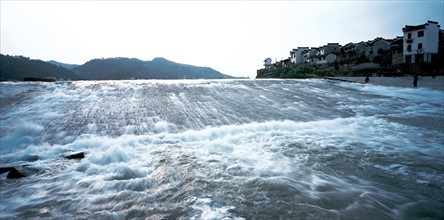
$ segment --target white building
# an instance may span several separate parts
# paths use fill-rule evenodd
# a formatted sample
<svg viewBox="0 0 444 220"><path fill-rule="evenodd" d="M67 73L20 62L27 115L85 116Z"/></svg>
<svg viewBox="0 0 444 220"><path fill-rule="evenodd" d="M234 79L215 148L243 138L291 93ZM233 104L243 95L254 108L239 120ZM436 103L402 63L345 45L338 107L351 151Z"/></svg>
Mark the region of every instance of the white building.
<svg viewBox="0 0 444 220"><path fill-rule="evenodd" d="M426 23L421 25L413 26L407 25L402 29L404 33L403 40L403 63L419 63L424 62L428 63L435 62L437 58L439 41L439 27L438 22L429 21Z"/></svg>
<svg viewBox="0 0 444 220"><path fill-rule="evenodd" d="M264 61L264 67L266 68L270 68L272 65L272 59L270 58L266 58Z"/></svg>
<svg viewBox="0 0 444 220"><path fill-rule="evenodd" d="M294 50L290 51L290 58L292 63L300 64L301 63L305 63L307 60L304 59L303 54L309 50L309 48L307 47L299 47L296 49L292 49Z"/></svg>

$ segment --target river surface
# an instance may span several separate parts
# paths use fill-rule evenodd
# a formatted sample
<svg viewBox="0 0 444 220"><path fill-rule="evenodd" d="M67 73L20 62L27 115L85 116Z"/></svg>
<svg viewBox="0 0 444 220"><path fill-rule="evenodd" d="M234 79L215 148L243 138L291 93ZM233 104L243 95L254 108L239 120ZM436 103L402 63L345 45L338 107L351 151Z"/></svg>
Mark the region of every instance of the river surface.
<svg viewBox="0 0 444 220"><path fill-rule="evenodd" d="M37 172L21 179L6 179L6 173L0 175L0 218L113 219L354 219L444 219L444 91L421 88L405 88L318 80L205 80L89 81L46 83L0 83L0 167L27 165ZM68 160L63 157L78 151L86 153L81 160Z"/></svg>

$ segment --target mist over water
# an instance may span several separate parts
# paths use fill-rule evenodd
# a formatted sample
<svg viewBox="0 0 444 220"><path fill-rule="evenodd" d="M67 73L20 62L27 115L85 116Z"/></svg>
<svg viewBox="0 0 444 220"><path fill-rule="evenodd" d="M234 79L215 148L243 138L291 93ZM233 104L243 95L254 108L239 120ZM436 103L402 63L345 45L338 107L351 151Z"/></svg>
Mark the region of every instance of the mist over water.
<svg viewBox="0 0 444 220"><path fill-rule="evenodd" d="M423 218L440 219L444 217L444 92L422 88L403 88L345 83L325 80L196 80L167 81L90 81L47 83L0 83L0 167L27 165L38 170L34 175L19 179L6 179L6 174L0 175L0 218L104 218L127 219L135 218L238 219L337 219L414 219ZM66 160L63 156L76 151L85 152L85 158L78 160Z"/></svg>

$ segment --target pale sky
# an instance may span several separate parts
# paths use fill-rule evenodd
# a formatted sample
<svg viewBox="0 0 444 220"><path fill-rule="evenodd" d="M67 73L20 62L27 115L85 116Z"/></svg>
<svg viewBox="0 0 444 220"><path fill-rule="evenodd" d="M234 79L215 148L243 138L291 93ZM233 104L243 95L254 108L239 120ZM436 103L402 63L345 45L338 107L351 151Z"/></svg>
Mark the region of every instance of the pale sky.
<svg viewBox="0 0 444 220"><path fill-rule="evenodd" d="M317 47L330 43L338 43L343 44L371 40L377 37L392 38L402 35L402 28L406 25L420 25L430 20L439 22L442 30L444 26L444 0L397 1L393 0L378 1L374 0L270 1L39 1L24 1L0 0L1 16L1 54L22 55L33 59L52 60L72 64L82 64L94 58L126 57L150 60L156 57L163 57L172 61L199 66L207 66L226 74L234 76L248 76L253 79L256 75L256 70L262 68L263 60L269 57L274 61L289 57L291 48L304 47Z"/></svg>

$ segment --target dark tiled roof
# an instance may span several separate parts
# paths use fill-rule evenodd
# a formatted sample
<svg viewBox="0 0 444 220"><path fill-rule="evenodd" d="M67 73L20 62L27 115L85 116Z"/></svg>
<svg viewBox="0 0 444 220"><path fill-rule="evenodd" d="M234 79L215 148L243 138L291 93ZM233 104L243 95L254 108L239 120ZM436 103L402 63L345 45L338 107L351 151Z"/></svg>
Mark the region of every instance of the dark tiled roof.
<svg viewBox="0 0 444 220"><path fill-rule="evenodd" d="M438 24L438 22L432 21L429 20L427 23L420 25L412 26L414 25L407 25L402 29L404 33L405 32L409 31L418 30L424 29L430 24ZM439 25L438 26L439 28Z"/></svg>
<svg viewBox="0 0 444 220"><path fill-rule="evenodd" d="M415 26L407 25L402 29L403 31L404 32L416 30L425 29L426 25L424 24L422 25Z"/></svg>

